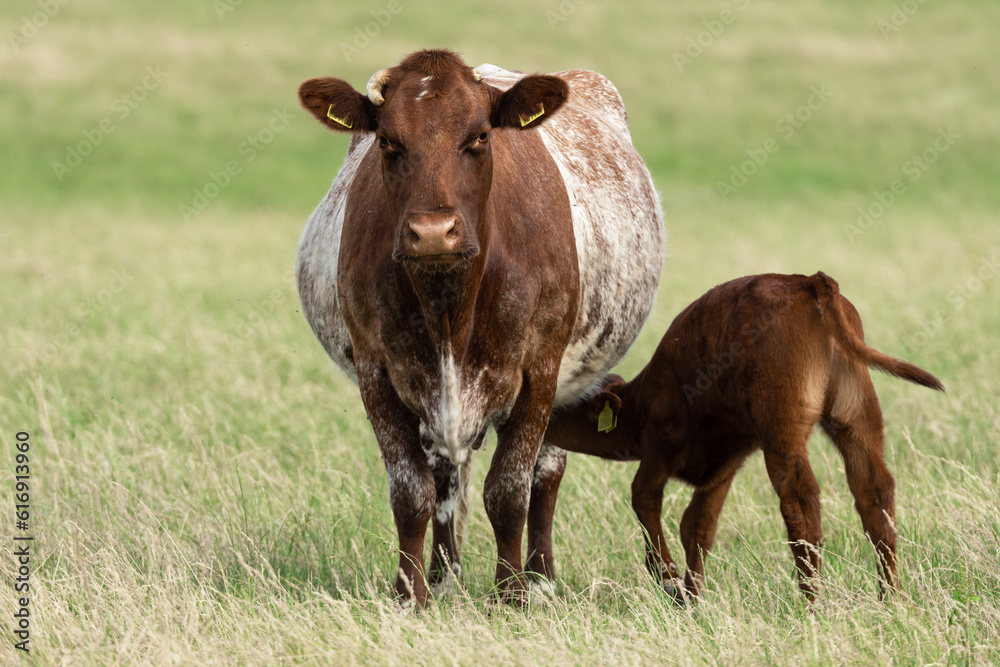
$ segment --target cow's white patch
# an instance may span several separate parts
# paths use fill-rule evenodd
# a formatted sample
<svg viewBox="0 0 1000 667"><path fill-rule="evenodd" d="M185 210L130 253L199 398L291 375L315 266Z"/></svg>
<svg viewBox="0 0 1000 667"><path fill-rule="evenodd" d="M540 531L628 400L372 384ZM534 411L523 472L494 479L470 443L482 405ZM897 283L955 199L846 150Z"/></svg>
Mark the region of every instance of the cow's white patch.
<svg viewBox="0 0 1000 667"><path fill-rule="evenodd" d="M451 461L456 464L462 464L468 454L468 449L463 446L462 437L464 416L461 388L461 378L457 369L452 351L448 349L442 357L441 364L441 396L440 415L441 433Z"/></svg>
<svg viewBox="0 0 1000 667"><path fill-rule="evenodd" d="M564 468L565 456L564 451L548 443L543 443L536 459L533 482L537 485L542 480L559 475Z"/></svg>
<svg viewBox="0 0 1000 667"><path fill-rule="evenodd" d="M451 521L455 510L460 485L460 481L455 474L450 482L448 486L447 496L443 499L439 500L436 507L436 518L439 523L445 524Z"/></svg>
<svg viewBox="0 0 1000 667"><path fill-rule="evenodd" d="M423 99L430 91L429 83L433 77L431 76L424 76L420 81L424 86L420 93L415 97L415 101L419 101Z"/></svg>
<svg viewBox="0 0 1000 667"><path fill-rule="evenodd" d="M484 388L484 369L468 369L458 365L449 346L442 355L439 364L437 382L431 382L431 390L416 397L420 404L423 417L420 424L420 433L424 442L429 461L436 462L440 456L460 466L468 461L472 447L488 423L490 417L488 401L489 397Z"/></svg>
<svg viewBox="0 0 1000 667"><path fill-rule="evenodd" d="M357 133L352 136L344 163L327 195L313 212L300 239L296 264L299 294L304 313L314 333L334 362L354 381L358 381L356 367L343 351L353 345L341 311L337 289L338 259L349 190L364 156L375 140L375 135Z"/></svg>

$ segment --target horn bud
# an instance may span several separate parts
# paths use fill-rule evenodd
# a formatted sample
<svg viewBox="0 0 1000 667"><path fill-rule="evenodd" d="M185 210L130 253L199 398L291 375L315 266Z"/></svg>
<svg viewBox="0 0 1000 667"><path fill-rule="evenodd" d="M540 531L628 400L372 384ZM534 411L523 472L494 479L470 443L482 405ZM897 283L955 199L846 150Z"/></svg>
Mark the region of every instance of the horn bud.
<svg viewBox="0 0 1000 667"><path fill-rule="evenodd" d="M483 77L478 68L473 68L471 72L472 74L473 79L476 83L481 81Z"/></svg>
<svg viewBox="0 0 1000 667"><path fill-rule="evenodd" d="M382 69L372 75L367 84L367 95L370 101L376 106L381 106L385 101L381 91L389 78L389 69Z"/></svg>

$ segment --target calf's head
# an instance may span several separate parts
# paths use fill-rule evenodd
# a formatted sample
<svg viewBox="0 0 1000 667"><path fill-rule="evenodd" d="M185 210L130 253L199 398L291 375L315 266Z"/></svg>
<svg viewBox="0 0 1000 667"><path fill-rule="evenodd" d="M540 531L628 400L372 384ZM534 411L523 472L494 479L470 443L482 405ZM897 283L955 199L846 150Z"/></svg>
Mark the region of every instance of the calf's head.
<svg viewBox="0 0 1000 667"><path fill-rule="evenodd" d="M528 75L505 92L482 82L480 74L450 51L432 50L413 53L395 67L381 70L371 77L365 94L355 91L347 82L332 77L306 80L299 89L300 103L330 130L374 134L377 148L381 154L382 179L389 208L398 227L393 258L426 269L447 270L478 254L490 235L483 221L493 175L493 131L504 128L529 129L541 124L566 101L569 86L556 76Z"/></svg>
<svg viewBox="0 0 1000 667"><path fill-rule="evenodd" d="M629 386L620 375L607 374L587 393L570 404L553 410L544 440L570 451L612 458L628 458L636 425L622 422L619 426L619 418L623 405L623 396Z"/></svg>

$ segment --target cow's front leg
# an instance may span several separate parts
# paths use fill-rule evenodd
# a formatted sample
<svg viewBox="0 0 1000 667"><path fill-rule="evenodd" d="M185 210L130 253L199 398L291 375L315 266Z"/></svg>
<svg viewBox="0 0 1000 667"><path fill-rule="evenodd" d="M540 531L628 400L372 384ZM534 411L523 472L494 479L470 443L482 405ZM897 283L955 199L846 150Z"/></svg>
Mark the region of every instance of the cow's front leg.
<svg viewBox="0 0 1000 667"><path fill-rule="evenodd" d="M435 480L419 438L419 420L400 401L384 370L381 366L364 373L359 363L359 384L362 396L386 466L390 502L397 530L400 554L394 593L403 605L426 605L428 590L424 575L424 538L435 504Z"/></svg>
<svg viewBox="0 0 1000 667"><path fill-rule="evenodd" d="M498 557L496 580L501 599L517 604L525 601L526 584L522 570L521 541L528 510L531 484L535 463L551 410L555 387L555 377L534 381L526 374L521 391L508 420L498 431L498 443L484 485L484 505L494 530L497 546Z"/></svg>

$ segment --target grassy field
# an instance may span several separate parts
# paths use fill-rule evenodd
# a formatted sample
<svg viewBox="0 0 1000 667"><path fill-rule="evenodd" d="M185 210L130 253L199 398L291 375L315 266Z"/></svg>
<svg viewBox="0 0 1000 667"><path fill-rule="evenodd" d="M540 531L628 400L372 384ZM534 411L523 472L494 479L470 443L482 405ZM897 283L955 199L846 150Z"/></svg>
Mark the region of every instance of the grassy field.
<svg viewBox="0 0 1000 667"><path fill-rule="evenodd" d="M496 3L433 4L411 0L281 5L260 0L129 4L95 0L48 9L34 2L5 2L0 67L0 130L4 176L0 181L0 445L2 663L71 664L983 664L1000 662L1000 116L999 6L993 2L732 1L703 3L536 1L515 10ZM477 457L463 589L416 614L401 616L388 597L396 546L382 463L356 389L329 363L300 312L290 269L301 229L341 164L347 141L324 130L296 106L297 84L313 75L339 75L361 88L370 74L425 46L451 46L473 64L488 62L532 72L586 66L615 81L629 108L634 140L662 193L670 244L656 309L619 371L628 377L642 367L672 318L686 304L720 281L751 273L827 271L863 314L869 344L929 369L946 383L945 396L883 376L875 377L886 419L886 457L897 481L902 593L879 602L873 550L864 538L835 449L819 434L810 445L825 514L823 601L810 610L797 592L778 504L758 456L737 476L708 566L705 603L679 610L657 591L641 566L642 538L628 503L632 466L571 457L556 516L557 596L517 611L490 602L495 547L480 495L492 443ZM15 535L32 535L30 657L14 649ZM15 433L31 434L30 529L14 529ZM664 516L670 547L680 554L677 525L691 492L675 482L667 487Z"/></svg>

